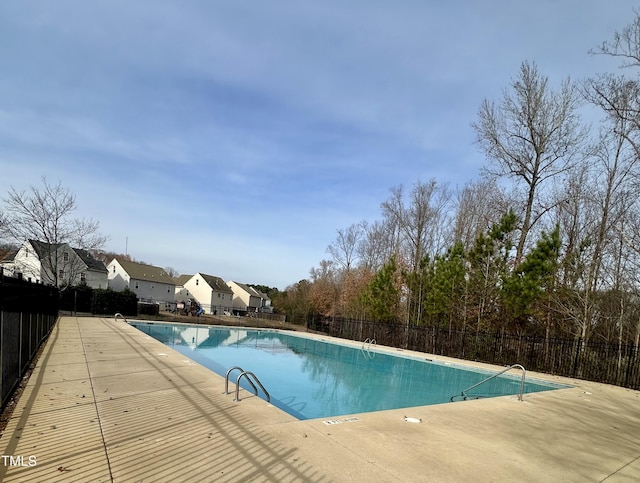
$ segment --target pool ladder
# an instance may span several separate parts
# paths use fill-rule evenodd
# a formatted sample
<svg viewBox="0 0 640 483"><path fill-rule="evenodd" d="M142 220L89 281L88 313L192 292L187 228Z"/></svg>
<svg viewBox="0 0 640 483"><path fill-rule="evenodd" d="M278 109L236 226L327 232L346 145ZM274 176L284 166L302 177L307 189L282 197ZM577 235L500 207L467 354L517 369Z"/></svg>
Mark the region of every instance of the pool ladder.
<svg viewBox="0 0 640 483"><path fill-rule="evenodd" d="M225 378L225 390L224 394L229 394L228 387L230 375L232 371L237 370L241 371L236 380L235 398L233 400L237 402L240 401L239 396L240 382L243 377L245 378L253 389L255 395L258 396L258 390L257 385L262 390L266 397L266 401L270 403L270 396L268 392L254 373L249 371L246 371L239 366L234 366L227 371Z"/></svg>
<svg viewBox="0 0 640 483"><path fill-rule="evenodd" d="M376 345L376 339L372 338L366 338L362 345L361 351L366 358L373 359L375 356L375 352L371 352L371 347L372 345Z"/></svg>
<svg viewBox="0 0 640 483"><path fill-rule="evenodd" d="M522 371L522 375L520 387L520 391L518 396L518 400L522 401L523 399L524 388L526 372L525 368L519 364L514 364L507 367L503 370L495 374L490 376L475 384L463 390L460 395L456 395L451 397L451 401L453 402L455 398L461 397L464 401L469 399L469 397L466 393L471 390L501 375L507 372L512 369L519 369Z"/></svg>
<svg viewBox="0 0 640 483"><path fill-rule="evenodd" d="M117 323L118 317L120 317L125 321L123 322L128 323L127 319L120 313L116 313L114 317L114 318Z"/></svg>

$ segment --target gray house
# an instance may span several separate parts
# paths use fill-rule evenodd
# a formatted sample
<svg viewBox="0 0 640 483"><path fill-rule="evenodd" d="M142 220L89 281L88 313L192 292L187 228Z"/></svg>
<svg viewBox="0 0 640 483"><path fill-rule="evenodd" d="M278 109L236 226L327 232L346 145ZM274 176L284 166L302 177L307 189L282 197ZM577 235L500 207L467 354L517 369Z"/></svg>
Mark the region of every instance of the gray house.
<svg viewBox="0 0 640 483"><path fill-rule="evenodd" d="M72 247L65 243L51 244L35 240L26 240L17 251L4 257L0 263L6 274L20 277L31 281L60 287L69 285L71 286L85 284L93 288L107 288L107 270L103 262L93 257L89 251Z"/></svg>

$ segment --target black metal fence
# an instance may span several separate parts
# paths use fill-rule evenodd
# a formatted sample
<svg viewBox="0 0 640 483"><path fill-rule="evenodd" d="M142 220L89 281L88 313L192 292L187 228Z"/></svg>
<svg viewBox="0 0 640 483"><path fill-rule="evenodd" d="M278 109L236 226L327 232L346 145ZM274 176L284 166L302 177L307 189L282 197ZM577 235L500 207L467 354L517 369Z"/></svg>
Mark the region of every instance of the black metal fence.
<svg viewBox="0 0 640 483"><path fill-rule="evenodd" d="M453 330L437 327L411 326L367 321L314 319L307 324L309 329L326 333L332 336L354 340L375 339L378 344L433 354L500 365L521 364L528 370L600 382L636 389L640 389L640 348L636 345L622 345L604 342L584 341L580 338L548 338L537 336L522 336L497 332L478 332L474 330Z"/></svg>
<svg viewBox="0 0 640 483"><path fill-rule="evenodd" d="M30 363L42 343L46 339L57 319L59 295L56 288L33 283L21 279L3 276L0 269L0 370L1 374L0 387L0 409L4 409L14 390L29 367Z"/></svg>

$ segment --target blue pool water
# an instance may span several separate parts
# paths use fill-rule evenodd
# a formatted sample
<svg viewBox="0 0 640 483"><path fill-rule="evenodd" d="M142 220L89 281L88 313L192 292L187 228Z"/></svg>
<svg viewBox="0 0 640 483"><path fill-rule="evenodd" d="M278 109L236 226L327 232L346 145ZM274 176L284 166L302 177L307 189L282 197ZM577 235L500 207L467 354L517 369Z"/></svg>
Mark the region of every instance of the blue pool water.
<svg viewBox="0 0 640 483"><path fill-rule="evenodd" d="M337 344L279 331L215 326L155 323L132 321L131 325L222 376L232 367L237 366L254 373L270 394L271 403L299 419L334 417L351 414L452 402L450 398L460 395L462 391L493 374L420 358L392 355L377 351L374 346L358 348ZM495 378L469 393L470 397L490 397L519 394L521 377L517 374ZM528 380L525 385L525 393L542 391L567 387ZM229 389L233 393L238 370L231 374ZM244 388L250 387L241 383Z"/></svg>

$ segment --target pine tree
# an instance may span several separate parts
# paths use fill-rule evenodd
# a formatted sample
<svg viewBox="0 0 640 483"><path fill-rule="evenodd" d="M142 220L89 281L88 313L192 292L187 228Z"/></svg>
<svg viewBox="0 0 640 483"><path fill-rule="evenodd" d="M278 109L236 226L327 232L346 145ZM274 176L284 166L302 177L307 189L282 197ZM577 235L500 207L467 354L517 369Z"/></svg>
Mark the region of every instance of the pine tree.
<svg viewBox="0 0 640 483"><path fill-rule="evenodd" d="M522 263L509 275L503 279L502 291L504 303L510 317L516 325L517 328L521 328L540 313L540 301L549 295L547 290L551 284L553 276L556 272L561 244L559 225L549 234L543 232L535 247L525 257Z"/></svg>

